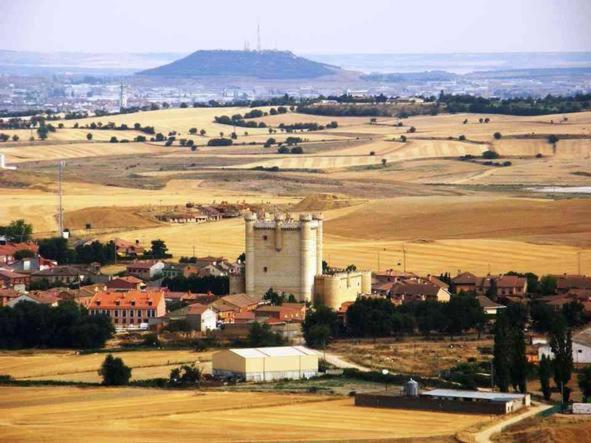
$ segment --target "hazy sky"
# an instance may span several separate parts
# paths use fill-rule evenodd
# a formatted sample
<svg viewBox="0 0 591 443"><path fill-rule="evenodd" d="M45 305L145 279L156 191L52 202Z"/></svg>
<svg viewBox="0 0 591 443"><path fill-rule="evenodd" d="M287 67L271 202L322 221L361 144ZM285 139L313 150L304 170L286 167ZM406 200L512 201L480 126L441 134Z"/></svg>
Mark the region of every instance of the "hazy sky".
<svg viewBox="0 0 591 443"><path fill-rule="evenodd" d="M289 49L299 53L388 53L435 52L570 51L591 51L591 0L298 0L289 2L277 0L224 0L220 1L176 0L103 0L99 1L67 0L0 0L0 49L47 51L119 52L187 52L199 49L242 49L246 39L255 47L257 19L261 22L263 48Z"/></svg>

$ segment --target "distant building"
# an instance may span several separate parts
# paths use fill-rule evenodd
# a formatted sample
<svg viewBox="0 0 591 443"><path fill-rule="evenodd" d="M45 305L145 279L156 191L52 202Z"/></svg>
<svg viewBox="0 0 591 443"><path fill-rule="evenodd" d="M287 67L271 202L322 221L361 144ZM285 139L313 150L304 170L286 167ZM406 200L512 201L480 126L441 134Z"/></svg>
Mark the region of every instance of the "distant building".
<svg viewBox="0 0 591 443"><path fill-rule="evenodd" d="M0 289L9 289L21 286L23 289L30 284L30 276L26 274L17 273L10 269L0 268Z"/></svg>
<svg viewBox="0 0 591 443"><path fill-rule="evenodd" d="M163 262L158 260L145 260L143 261L135 261L127 265L127 273L132 276L139 278L145 281L153 278L162 273L162 269L166 266Z"/></svg>
<svg viewBox="0 0 591 443"><path fill-rule="evenodd" d="M107 290L116 291L123 291L136 290L143 289L145 286L144 281L136 277L129 275L131 276L125 276L113 278L112 280L106 282L105 286Z"/></svg>
<svg viewBox="0 0 591 443"><path fill-rule="evenodd" d="M486 315L492 316L496 316L499 310L505 309L506 306L496 303L491 300L486 296L480 295L476 297L481 307Z"/></svg>
<svg viewBox="0 0 591 443"><path fill-rule="evenodd" d="M225 323L234 323L234 315L248 311L252 311L260 304L260 300L254 297L244 294L234 294L221 297L208 305L218 313L219 319Z"/></svg>
<svg viewBox="0 0 591 443"><path fill-rule="evenodd" d="M527 278L511 275L506 275L479 277L469 272L465 272L458 275L452 279L456 289L456 293L462 292L472 292L478 295L486 295L493 285L496 285L496 295L502 297L524 297L527 292Z"/></svg>
<svg viewBox="0 0 591 443"><path fill-rule="evenodd" d="M572 356L574 364L587 364L591 363L591 328L587 328L573 337L572 340ZM538 358L541 358L543 354L550 358L554 358L554 355L549 344L545 344L538 348Z"/></svg>
<svg viewBox="0 0 591 443"><path fill-rule="evenodd" d="M35 282L45 280L52 285L60 284L64 286L79 285L89 278L95 277L99 271L97 267L89 266L67 265L61 265L31 273L31 282Z"/></svg>
<svg viewBox="0 0 591 443"><path fill-rule="evenodd" d="M392 298L393 302L398 303L406 303L431 300L429 301L449 302L451 295L449 291L444 288L431 283L425 283L407 280L407 281L398 282L393 284L387 294Z"/></svg>
<svg viewBox="0 0 591 443"><path fill-rule="evenodd" d="M37 255L38 247L35 243L31 242L25 242L19 243L7 241L5 237L0 236L0 264L10 264L16 261L15 256L16 252L18 251L27 250Z"/></svg>
<svg viewBox="0 0 591 443"><path fill-rule="evenodd" d="M569 275L565 274L563 275L555 275L557 285L556 290L558 294L576 293L583 292L591 291L591 277L583 275Z"/></svg>
<svg viewBox="0 0 591 443"><path fill-rule="evenodd" d="M360 393L355 396L355 406L437 411L446 412L489 414L508 414L531 405L531 398L529 394L506 393L447 389L437 389L419 392L417 384L414 389L401 393L395 391L370 393Z"/></svg>
<svg viewBox="0 0 591 443"><path fill-rule="evenodd" d="M208 331L217 329L218 315L211 307L197 303L195 303L171 312L165 315L163 319L164 323L175 321L184 320L188 322L193 330L199 331L204 333Z"/></svg>
<svg viewBox="0 0 591 443"><path fill-rule="evenodd" d="M312 378L318 374L318 365L319 357L318 352L302 346L286 346L284 347L244 348L236 348L219 351L213 354L212 363L213 376L221 378L238 378L248 381L268 381L284 379Z"/></svg>
<svg viewBox="0 0 591 443"><path fill-rule="evenodd" d="M271 305L259 305L254 311L254 317L257 319L276 319L276 320L289 322L293 321L300 322L305 319L306 312L306 308L305 304L289 303L285 303L279 306Z"/></svg>
<svg viewBox="0 0 591 443"><path fill-rule="evenodd" d="M137 239L134 243L126 240L120 239L115 239L114 242L117 255L121 257L136 257L142 255L145 251L145 249Z"/></svg>
<svg viewBox="0 0 591 443"><path fill-rule="evenodd" d="M165 300L163 291L142 291L132 290L127 292L118 292L102 291L95 294L92 298L88 306L89 313L92 315L101 314L106 314L111 320L116 328L121 329L137 329L141 327L147 327L149 320L158 317L164 316L166 312Z"/></svg>

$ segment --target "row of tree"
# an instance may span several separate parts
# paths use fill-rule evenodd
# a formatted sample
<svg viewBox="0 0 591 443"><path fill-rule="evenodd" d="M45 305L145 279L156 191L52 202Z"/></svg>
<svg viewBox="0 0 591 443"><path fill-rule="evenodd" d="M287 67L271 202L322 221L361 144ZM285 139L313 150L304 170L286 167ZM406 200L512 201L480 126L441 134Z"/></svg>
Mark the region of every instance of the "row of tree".
<svg viewBox="0 0 591 443"><path fill-rule="evenodd" d="M71 301L61 302L58 306L54 307L44 304L23 301L18 303L13 307L0 307L0 349L15 349L41 347L50 348L96 348L103 347L106 341L113 336L114 330L110 319L103 315L89 315L87 309Z"/></svg>

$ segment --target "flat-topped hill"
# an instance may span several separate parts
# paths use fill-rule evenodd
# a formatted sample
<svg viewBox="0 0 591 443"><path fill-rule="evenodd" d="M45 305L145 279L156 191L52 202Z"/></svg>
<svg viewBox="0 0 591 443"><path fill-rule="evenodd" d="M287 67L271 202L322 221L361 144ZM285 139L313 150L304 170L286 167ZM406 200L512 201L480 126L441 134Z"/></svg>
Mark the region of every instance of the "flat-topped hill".
<svg viewBox="0 0 591 443"><path fill-rule="evenodd" d="M297 56L289 51L266 50L262 51L218 50L199 50L183 58L159 67L142 71L136 74L148 76L183 77L202 77L217 76L250 77L262 79L301 79L314 78L332 75L342 70L338 67L316 62Z"/></svg>

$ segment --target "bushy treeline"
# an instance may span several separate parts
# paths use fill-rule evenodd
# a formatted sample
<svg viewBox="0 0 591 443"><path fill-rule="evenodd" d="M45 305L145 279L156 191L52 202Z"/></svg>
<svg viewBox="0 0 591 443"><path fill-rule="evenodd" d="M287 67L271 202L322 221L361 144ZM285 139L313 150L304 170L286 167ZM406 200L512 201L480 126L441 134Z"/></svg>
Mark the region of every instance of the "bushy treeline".
<svg viewBox="0 0 591 443"><path fill-rule="evenodd" d="M388 298L360 298L350 306L347 312L347 326L349 335L365 337L383 337L410 334L417 330L426 335L435 332L444 334L457 335L471 329L481 329L484 325L486 319L477 299L471 295L462 294L452 296L449 302L423 301L394 305Z"/></svg>
<svg viewBox="0 0 591 443"><path fill-rule="evenodd" d="M591 108L591 94L579 94L572 96L555 96L549 95L543 98L537 98L527 97L503 99L497 98L488 98L464 94L460 95L441 93L438 102L445 105L448 112L453 113L463 112L474 113L485 113L529 116L551 114L577 112Z"/></svg>
<svg viewBox="0 0 591 443"><path fill-rule="evenodd" d="M381 116L388 117L394 116L388 107L382 106L333 105L302 105L297 107L297 112L306 114L326 116L362 116L377 117Z"/></svg>
<svg viewBox="0 0 591 443"><path fill-rule="evenodd" d="M215 116L214 119L215 123L242 127L251 128L266 128L267 126L264 122L246 121L241 114L236 114L230 117L226 115L219 116Z"/></svg>
<svg viewBox="0 0 591 443"><path fill-rule="evenodd" d="M71 301L62 302L56 307L24 301L18 303L13 307L0 307L0 348L7 349L17 349L38 347L51 348L96 348L103 347L105 343L114 334L114 329L110 320L107 316L101 315L91 316L85 308Z"/></svg>
<svg viewBox="0 0 591 443"><path fill-rule="evenodd" d="M194 293L203 293L210 292L216 295L227 295L229 292L229 278L226 276L209 276L199 277L196 275L191 275L187 277L180 275L173 278L165 278L162 282L162 286L167 288L172 291L176 291L183 292L190 291Z"/></svg>
<svg viewBox="0 0 591 443"><path fill-rule="evenodd" d="M98 240L86 245L79 245L72 249L68 245L68 241L60 237L44 239L39 241L39 254L45 258L56 261L60 264L68 264L83 263L87 264L95 262L105 264L114 262L116 258L116 248L114 242L102 243Z"/></svg>

